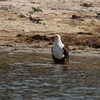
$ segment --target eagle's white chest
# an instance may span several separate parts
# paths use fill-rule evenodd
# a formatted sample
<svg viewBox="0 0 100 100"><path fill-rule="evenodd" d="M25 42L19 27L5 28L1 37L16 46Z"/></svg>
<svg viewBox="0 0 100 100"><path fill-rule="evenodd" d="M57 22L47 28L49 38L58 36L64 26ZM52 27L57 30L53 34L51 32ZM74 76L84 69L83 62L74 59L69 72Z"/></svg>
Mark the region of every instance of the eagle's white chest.
<svg viewBox="0 0 100 100"><path fill-rule="evenodd" d="M62 47L58 46L54 46L53 48L53 52L52 52L54 57L58 59L62 59L64 56L64 52L63 54L64 51Z"/></svg>

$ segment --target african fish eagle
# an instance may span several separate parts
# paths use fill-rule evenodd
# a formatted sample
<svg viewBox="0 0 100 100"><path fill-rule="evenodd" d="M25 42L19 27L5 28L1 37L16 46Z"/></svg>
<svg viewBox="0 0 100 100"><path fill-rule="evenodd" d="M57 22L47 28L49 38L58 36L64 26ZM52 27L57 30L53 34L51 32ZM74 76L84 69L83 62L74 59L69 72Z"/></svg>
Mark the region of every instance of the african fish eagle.
<svg viewBox="0 0 100 100"><path fill-rule="evenodd" d="M55 64L67 64L68 63L69 55L69 48L64 46L64 44L62 43L60 35L56 34L54 37L54 46L53 46L51 51L53 60L54 60Z"/></svg>

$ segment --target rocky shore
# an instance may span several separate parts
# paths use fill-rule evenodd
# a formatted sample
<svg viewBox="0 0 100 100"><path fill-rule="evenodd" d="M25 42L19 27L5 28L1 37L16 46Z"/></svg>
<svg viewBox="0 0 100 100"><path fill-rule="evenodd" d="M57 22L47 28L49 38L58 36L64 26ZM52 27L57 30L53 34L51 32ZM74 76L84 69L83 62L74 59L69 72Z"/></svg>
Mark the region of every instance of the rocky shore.
<svg viewBox="0 0 100 100"><path fill-rule="evenodd" d="M53 38L54 34L60 34L65 45L69 46L70 50L74 51L77 50L94 51L98 53L96 54L100 54L100 1L98 0L83 0L85 1L79 0L31 0L0 0L0 47L0 51L7 51L26 50L30 50L42 48L41 49L47 48L51 48L53 43Z"/></svg>

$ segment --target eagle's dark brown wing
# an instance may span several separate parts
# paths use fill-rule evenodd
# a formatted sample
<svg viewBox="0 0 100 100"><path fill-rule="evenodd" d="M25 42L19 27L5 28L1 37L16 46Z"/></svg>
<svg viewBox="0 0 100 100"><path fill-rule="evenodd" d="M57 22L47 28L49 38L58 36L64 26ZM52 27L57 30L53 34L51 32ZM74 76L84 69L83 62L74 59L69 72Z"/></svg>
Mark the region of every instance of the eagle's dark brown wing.
<svg viewBox="0 0 100 100"><path fill-rule="evenodd" d="M64 47L63 50L64 50L64 54L66 59L69 59L69 48L68 47Z"/></svg>

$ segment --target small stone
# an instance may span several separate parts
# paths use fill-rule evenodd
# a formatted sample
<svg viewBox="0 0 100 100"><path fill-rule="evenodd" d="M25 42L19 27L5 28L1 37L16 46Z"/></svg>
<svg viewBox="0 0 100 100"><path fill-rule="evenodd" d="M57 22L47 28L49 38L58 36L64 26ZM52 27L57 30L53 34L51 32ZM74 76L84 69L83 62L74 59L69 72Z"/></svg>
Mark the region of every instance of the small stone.
<svg viewBox="0 0 100 100"><path fill-rule="evenodd" d="M28 18L29 16L29 15L24 13L20 13L20 17L23 18Z"/></svg>

